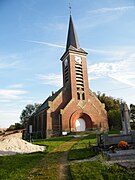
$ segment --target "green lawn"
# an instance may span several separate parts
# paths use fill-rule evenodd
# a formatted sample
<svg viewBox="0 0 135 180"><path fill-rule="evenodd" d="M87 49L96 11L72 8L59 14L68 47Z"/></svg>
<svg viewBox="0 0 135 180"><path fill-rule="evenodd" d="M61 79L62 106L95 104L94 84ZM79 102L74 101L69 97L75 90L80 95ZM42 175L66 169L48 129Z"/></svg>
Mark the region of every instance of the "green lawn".
<svg viewBox="0 0 135 180"><path fill-rule="evenodd" d="M18 180L25 179L31 168L37 164L44 156L45 158L45 153L32 153L34 154L29 154L19 155L21 154L9 156L1 156L0 159L0 179L3 180Z"/></svg>
<svg viewBox="0 0 135 180"><path fill-rule="evenodd" d="M95 153L90 146L95 145L96 141L96 135L92 134L87 136L82 136L76 139L70 136L53 138L49 139L41 140L37 140L33 142L34 144L47 145L48 147L46 152L27 154L22 155L2 156L0 158L0 180L22 180L27 178L31 179L31 178L36 180L42 177L46 179L58 179L59 175L59 162L63 154L68 148L72 147L68 155L68 160L74 160L88 158L94 156ZM135 173L126 170L115 165L108 167L100 162L85 162L76 164L71 162L70 168L72 179L83 180L89 179L92 180L135 180Z"/></svg>
<svg viewBox="0 0 135 180"><path fill-rule="evenodd" d="M37 180L38 179L47 179L58 180L60 175L62 172L60 171L61 169L59 165L62 163L66 163L65 162L67 158L65 156L65 152L67 152L73 145L79 139L74 138L70 141L68 141L61 144L52 151L47 154L40 162L35 166L29 174L29 179ZM63 166L62 164L61 168Z"/></svg>
<svg viewBox="0 0 135 180"><path fill-rule="evenodd" d="M71 149L68 155L68 159L71 160L76 160L83 159L91 157L95 155L95 153L92 149L91 146L96 144L96 135L94 134L90 134L92 135L84 136L83 138L83 136L79 139L81 140L77 142Z"/></svg>
<svg viewBox="0 0 135 180"><path fill-rule="evenodd" d="M48 139L42 140L37 140L33 143L36 144L46 145L48 146L48 150L45 152L36 153L28 154L21 154L9 156L0 156L0 179L3 180L9 180L7 179L13 180L17 180L26 179L26 178L33 167L37 166L41 160L45 158L48 154L48 152L50 152L55 148L67 141L68 141L73 138L71 136L68 136L64 137L60 137ZM57 156L56 152L55 155L56 156ZM52 161L53 163L53 158Z"/></svg>
<svg viewBox="0 0 135 180"><path fill-rule="evenodd" d="M53 149L67 141L68 141L74 137L70 136L62 136L60 137L55 137L48 139L38 139L33 141L33 144L44 145L45 145L49 148L47 148L47 152L51 152Z"/></svg>
<svg viewBox="0 0 135 180"><path fill-rule="evenodd" d="M70 165L70 169L71 175L73 180L135 180L135 173L131 172L132 171L127 170L116 165L108 166L104 165L100 162L84 162L82 163L76 163L78 164L73 163Z"/></svg>

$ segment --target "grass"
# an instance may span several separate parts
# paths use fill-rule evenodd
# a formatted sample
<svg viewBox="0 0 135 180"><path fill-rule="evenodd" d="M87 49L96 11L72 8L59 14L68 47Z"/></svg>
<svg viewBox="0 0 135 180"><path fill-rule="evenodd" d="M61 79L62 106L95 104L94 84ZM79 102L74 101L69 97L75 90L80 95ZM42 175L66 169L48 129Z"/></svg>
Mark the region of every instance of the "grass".
<svg viewBox="0 0 135 180"><path fill-rule="evenodd" d="M27 154L20 154L9 156L1 156L0 159L0 179L3 180L9 180L7 179L14 180L18 180L26 179L26 178L31 170L43 161L41 160L45 158L48 156L49 162L51 162L53 165L56 162L60 155L60 153L53 153L50 155L47 154L55 149L55 148L69 140L73 138L71 136L67 136L65 137L60 137L48 139L42 140L37 140L33 143L35 144L46 145L48 146L48 150L46 152ZM36 175L41 173L39 172L41 171L37 172L36 171ZM54 173L55 171L57 166L54 167Z"/></svg>
<svg viewBox="0 0 135 180"><path fill-rule="evenodd" d="M68 156L69 160L82 159L91 157L95 155L95 153L91 148L92 145L95 145L96 141L96 135L92 134L87 136L76 139L70 140L73 138L70 136L53 138L49 139L41 140L37 140L33 142L34 144L47 145L48 147L47 151L42 153L36 153L20 155L6 156L0 156L0 180L6 180L11 179L9 180L36 179L34 180L43 179L59 179L59 164L64 152L71 148ZM79 163L77 164L71 163L70 169L71 171L72 179L83 179L95 179L100 180L104 179L113 180L113 179L118 180L124 180L128 179L130 180L135 179L135 174L131 172L119 167L115 165L107 167L100 162L87 162L83 163Z"/></svg>
<svg viewBox="0 0 135 180"><path fill-rule="evenodd" d="M91 147L91 146L96 144L96 135L94 134L93 134L83 137L80 138L80 142L79 140L71 149L68 155L68 159L71 160L76 160L83 159L91 157L95 155L95 153Z"/></svg>
<svg viewBox="0 0 135 180"><path fill-rule="evenodd" d="M27 179L34 179L32 180L36 179L34 180L41 179L58 179L59 174L57 172L59 168L58 167L59 163L58 163L59 161L59 157L60 159L61 153L59 152L57 153L48 153L39 163L35 165L33 169L31 169L31 170L27 177L29 178Z"/></svg>
<svg viewBox="0 0 135 180"><path fill-rule="evenodd" d="M21 155L21 154L9 156L1 156L0 159L0 179L3 180L9 180L7 179L14 180L18 180L25 179L27 174L29 173L30 169L38 163L45 155L44 153L35 153L31 154L27 154Z"/></svg>
<svg viewBox="0 0 135 180"><path fill-rule="evenodd" d="M71 140L73 137L71 136L64 136L66 137L62 136L60 137L55 137L48 139L43 139L45 140L41 139L38 139L33 141L33 144L44 145L48 147L46 152L50 152L60 145L67 141Z"/></svg>
<svg viewBox="0 0 135 180"><path fill-rule="evenodd" d="M100 180L134 180L135 178L135 173L134 173L129 170L127 172L127 170L116 165L108 166L105 165L100 162L84 162L82 163L76 163L78 164L72 163L70 166L70 170L72 178L72 179L77 180L95 180L93 179Z"/></svg>
<svg viewBox="0 0 135 180"><path fill-rule="evenodd" d="M111 130L110 129L109 134L120 134L120 130Z"/></svg>
<svg viewBox="0 0 135 180"><path fill-rule="evenodd" d="M67 157L66 155L65 157L65 152L66 152L72 147L75 142L76 144L77 139L73 139L70 141L68 141L62 144L57 147L52 151L47 154L45 158L40 161L40 163L35 166L29 175L29 179L36 179L34 180L41 179L53 179L51 180L59 179L60 174L62 173L59 168L60 163L62 162L62 163L66 161Z"/></svg>

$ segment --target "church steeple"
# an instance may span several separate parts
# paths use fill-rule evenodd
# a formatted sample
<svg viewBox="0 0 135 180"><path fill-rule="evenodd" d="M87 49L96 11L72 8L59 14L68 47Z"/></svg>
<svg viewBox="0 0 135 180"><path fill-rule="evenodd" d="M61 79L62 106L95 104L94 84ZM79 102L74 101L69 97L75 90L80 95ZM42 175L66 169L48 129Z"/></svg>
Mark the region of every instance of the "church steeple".
<svg viewBox="0 0 135 180"><path fill-rule="evenodd" d="M73 47L77 49L80 49L80 47L76 32L74 26L71 14L70 16L69 25L68 34L66 48L67 51L69 48L69 47Z"/></svg>

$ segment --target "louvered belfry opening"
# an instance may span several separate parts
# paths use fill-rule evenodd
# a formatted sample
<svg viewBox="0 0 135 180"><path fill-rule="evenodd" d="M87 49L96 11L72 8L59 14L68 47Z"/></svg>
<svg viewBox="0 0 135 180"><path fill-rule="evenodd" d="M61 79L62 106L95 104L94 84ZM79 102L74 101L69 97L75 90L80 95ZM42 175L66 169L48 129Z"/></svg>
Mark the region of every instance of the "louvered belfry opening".
<svg viewBox="0 0 135 180"><path fill-rule="evenodd" d="M78 64L77 62L75 65L76 76L76 80L77 92L77 96L78 100L85 100L84 89L84 85L83 74L82 63Z"/></svg>

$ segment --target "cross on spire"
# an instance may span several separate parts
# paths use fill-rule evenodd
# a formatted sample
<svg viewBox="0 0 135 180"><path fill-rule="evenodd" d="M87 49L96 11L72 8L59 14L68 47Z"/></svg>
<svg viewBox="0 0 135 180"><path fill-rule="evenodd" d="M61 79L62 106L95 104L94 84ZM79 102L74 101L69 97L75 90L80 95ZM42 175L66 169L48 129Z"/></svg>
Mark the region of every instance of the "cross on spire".
<svg viewBox="0 0 135 180"><path fill-rule="evenodd" d="M71 4L71 0L69 0L69 11L71 16L71 11L72 9Z"/></svg>

